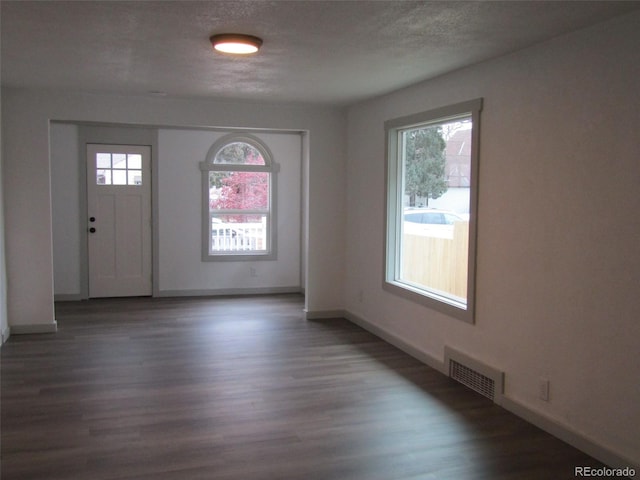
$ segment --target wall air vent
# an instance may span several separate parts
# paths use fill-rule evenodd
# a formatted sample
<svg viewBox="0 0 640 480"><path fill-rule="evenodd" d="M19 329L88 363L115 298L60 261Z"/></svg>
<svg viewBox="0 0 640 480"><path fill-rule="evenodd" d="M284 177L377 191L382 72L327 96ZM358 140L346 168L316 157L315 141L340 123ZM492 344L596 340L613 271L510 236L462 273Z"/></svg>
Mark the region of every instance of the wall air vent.
<svg viewBox="0 0 640 480"><path fill-rule="evenodd" d="M448 370L448 375L455 380L497 403L500 405L503 391L504 377L504 373L494 368L481 363L476 360L449 347L445 347L445 365Z"/></svg>

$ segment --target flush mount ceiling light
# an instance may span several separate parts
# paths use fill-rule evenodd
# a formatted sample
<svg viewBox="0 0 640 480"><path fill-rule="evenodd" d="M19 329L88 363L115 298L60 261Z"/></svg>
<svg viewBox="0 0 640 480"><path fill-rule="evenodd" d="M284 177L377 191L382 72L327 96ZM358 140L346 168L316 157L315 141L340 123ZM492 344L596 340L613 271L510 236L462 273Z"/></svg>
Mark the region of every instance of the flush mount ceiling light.
<svg viewBox="0 0 640 480"><path fill-rule="evenodd" d="M210 40L215 50L224 53L244 55L257 52L263 42L260 38L254 36L241 34L218 34L210 37Z"/></svg>

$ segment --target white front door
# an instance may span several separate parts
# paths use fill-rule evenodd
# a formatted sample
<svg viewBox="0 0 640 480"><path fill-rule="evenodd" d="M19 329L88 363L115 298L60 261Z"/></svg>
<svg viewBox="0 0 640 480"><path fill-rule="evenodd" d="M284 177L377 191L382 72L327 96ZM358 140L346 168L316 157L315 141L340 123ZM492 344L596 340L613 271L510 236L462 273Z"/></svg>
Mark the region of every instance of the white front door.
<svg viewBox="0 0 640 480"><path fill-rule="evenodd" d="M147 146L132 146L87 144L88 243L89 297L147 296L152 294L151 215L151 149Z"/></svg>

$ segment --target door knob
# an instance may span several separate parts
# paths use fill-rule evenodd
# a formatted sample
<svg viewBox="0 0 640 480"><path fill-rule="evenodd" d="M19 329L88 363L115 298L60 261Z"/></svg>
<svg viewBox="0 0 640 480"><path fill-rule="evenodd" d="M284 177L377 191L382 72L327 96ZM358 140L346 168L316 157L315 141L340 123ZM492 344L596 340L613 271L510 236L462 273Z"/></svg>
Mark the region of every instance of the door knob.
<svg viewBox="0 0 640 480"><path fill-rule="evenodd" d="M95 217L93 217L93 216L89 218L89 221L93 223L96 220Z"/></svg>
<svg viewBox="0 0 640 480"><path fill-rule="evenodd" d="M96 232L96 228L93 227L92 226L89 230L90 233L94 233Z"/></svg>

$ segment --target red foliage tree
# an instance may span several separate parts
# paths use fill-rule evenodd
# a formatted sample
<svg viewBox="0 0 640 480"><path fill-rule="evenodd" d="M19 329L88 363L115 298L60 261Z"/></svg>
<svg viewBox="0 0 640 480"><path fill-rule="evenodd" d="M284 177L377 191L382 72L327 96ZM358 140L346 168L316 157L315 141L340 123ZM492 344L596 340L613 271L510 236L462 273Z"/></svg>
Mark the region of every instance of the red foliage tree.
<svg viewBox="0 0 640 480"><path fill-rule="evenodd" d="M211 183L217 188L216 197L209 202L211 211L220 210L246 210L251 211L268 209L269 201L269 172L262 172L232 171L228 172L211 172L215 177ZM264 159L252 148L246 154L244 158L244 165L264 165ZM242 215L231 215L226 217L225 221L241 222L246 221L247 217Z"/></svg>

